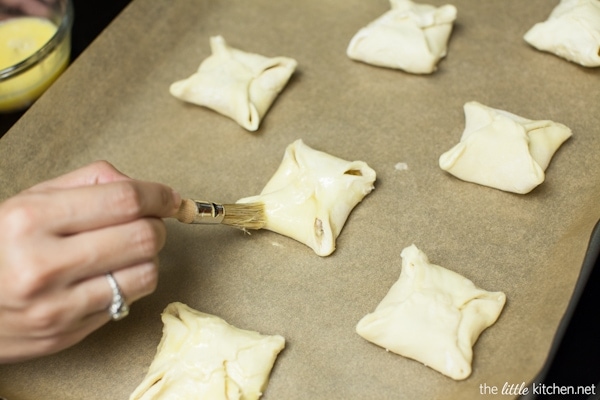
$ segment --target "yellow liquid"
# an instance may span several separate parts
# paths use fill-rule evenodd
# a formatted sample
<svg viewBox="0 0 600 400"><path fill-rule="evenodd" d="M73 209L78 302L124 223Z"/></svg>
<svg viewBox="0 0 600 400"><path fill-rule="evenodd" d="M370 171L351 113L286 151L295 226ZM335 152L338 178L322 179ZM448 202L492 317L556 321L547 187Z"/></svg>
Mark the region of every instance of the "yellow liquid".
<svg viewBox="0 0 600 400"><path fill-rule="evenodd" d="M38 98L63 71L68 64L70 49L70 39L68 34L64 41L53 51L36 65L17 75L0 81L0 112L9 112L25 108ZM24 60L34 54L48 42L53 37L57 30L57 26L47 19L32 17L18 17L0 23L0 69L4 69Z"/></svg>

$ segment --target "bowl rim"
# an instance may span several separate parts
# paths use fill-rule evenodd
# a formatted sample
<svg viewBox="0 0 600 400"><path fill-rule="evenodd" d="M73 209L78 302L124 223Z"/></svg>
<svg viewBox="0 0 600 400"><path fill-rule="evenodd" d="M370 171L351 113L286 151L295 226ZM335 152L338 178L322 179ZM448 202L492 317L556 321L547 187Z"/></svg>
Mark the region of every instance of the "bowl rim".
<svg viewBox="0 0 600 400"><path fill-rule="evenodd" d="M69 35L73 25L74 13L72 0L66 0L66 10L60 24L57 28L56 32L40 49L30 56L14 65L5 68L0 70L0 81L6 80L26 71L30 68L36 65L39 61L43 59L58 47L66 36Z"/></svg>

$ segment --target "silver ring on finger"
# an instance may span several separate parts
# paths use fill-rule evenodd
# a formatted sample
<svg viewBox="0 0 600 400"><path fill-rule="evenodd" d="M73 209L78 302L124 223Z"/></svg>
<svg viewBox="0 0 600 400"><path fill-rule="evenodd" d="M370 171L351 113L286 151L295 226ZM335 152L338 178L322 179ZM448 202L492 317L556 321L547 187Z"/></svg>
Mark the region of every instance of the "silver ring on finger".
<svg viewBox="0 0 600 400"><path fill-rule="evenodd" d="M107 273L106 277L110 286L112 290L112 301L108 309L108 312L112 320L117 321L122 319L126 317L129 313L129 308L121 291L119 286L112 273Z"/></svg>

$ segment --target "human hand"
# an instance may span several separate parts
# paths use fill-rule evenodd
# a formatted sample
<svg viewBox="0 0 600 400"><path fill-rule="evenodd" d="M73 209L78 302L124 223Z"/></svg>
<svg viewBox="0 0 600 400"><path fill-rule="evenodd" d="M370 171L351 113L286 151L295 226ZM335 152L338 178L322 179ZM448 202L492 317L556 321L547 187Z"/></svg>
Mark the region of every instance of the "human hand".
<svg viewBox="0 0 600 400"><path fill-rule="evenodd" d="M15 362L56 352L75 344L110 320L107 310L112 300L112 292L105 275L112 272L129 304L154 291L157 283L158 253L165 243L166 231L162 218L174 215L181 201L180 196L165 185L134 180L122 174L107 162L97 162L80 169L33 187L0 203L0 362Z"/></svg>

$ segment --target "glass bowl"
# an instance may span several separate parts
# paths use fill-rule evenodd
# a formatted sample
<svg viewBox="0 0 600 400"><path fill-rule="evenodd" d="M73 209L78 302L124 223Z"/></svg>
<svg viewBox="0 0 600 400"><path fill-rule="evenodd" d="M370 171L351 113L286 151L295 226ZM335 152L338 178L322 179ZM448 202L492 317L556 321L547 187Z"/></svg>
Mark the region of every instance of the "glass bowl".
<svg viewBox="0 0 600 400"><path fill-rule="evenodd" d="M74 15L72 0L0 0L0 113L9 113L26 109L46 90L67 67L70 59L71 45L71 33Z"/></svg>

